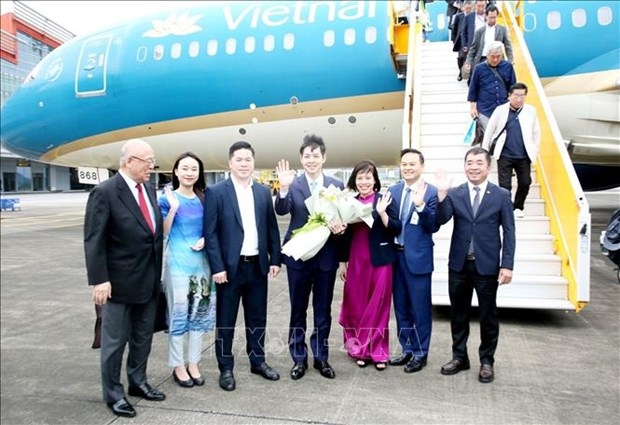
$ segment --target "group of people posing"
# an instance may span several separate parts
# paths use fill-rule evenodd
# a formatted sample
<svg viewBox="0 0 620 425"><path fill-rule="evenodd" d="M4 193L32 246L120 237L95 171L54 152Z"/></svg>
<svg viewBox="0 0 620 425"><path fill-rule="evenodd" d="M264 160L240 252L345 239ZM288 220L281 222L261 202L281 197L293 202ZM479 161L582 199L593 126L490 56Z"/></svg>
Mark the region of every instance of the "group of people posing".
<svg viewBox="0 0 620 425"><path fill-rule="evenodd" d="M436 187L423 180L424 154L417 149L403 149L400 161L402 180L383 193L376 166L370 159L358 162L345 187L358 193L358 201L372 205L372 224L329 221L330 238L314 257L302 262L281 253L281 248L310 217L304 201L314 192L331 185L344 190L344 183L323 173L327 147L320 136L306 135L299 150L303 172L300 176L282 159L276 166L280 186L273 201L270 189L253 181L255 148L243 140L229 146L230 178L206 188L202 160L190 152L181 154L174 164L172 184L158 199L148 180L157 163L151 146L141 140L131 140L122 147L119 172L92 190L86 207L84 237L87 272L95 304L102 307L101 374L104 400L115 415L130 417L137 415L121 383L122 359L126 344L129 348L126 367L129 394L158 402L166 396L148 383L146 370L161 285L168 304L169 362L174 380L183 388L205 384L199 368L203 334L215 328L215 348L222 390L235 390L233 342L239 304L243 303L247 352L251 373L276 381L281 375L265 361L265 336L269 278L274 278L285 263L291 305L288 341L292 364L290 376L294 381L304 377L310 362L322 377L334 379L337 375L329 360L332 302L337 276L345 283L339 319L348 356L361 368L370 364L382 371L390 364L403 366L406 373L418 372L427 365L432 327L431 278L433 270L433 233L451 219L455 220L449 255L449 292L451 304L452 357L440 370L446 376L471 368L467 351L472 293L476 290L480 308L481 333L479 381L494 381L494 357L500 328L495 300L498 284L511 283L515 246L515 225L510 192L488 181L492 159L487 150L476 146L466 152L464 169L468 182L452 189L445 173L437 173ZM390 358L388 321L393 298L400 352ZM276 215L290 215L290 224L281 242ZM313 311L312 331L308 331L307 316L311 299Z"/></svg>

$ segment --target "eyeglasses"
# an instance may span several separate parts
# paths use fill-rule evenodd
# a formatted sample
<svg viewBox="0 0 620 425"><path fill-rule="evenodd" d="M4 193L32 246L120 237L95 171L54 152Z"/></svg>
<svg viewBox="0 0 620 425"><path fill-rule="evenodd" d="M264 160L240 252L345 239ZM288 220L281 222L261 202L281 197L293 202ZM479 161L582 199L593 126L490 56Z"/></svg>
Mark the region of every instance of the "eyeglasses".
<svg viewBox="0 0 620 425"><path fill-rule="evenodd" d="M513 96L517 98L522 99L526 97L526 94L516 94L514 93L510 96Z"/></svg>
<svg viewBox="0 0 620 425"><path fill-rule="evenodd" d="M156 159L154 158L149 158L145 159L135 156L130 156L130 158L138 160L142 162L147 163L151 165L156 165Z"/></svg>

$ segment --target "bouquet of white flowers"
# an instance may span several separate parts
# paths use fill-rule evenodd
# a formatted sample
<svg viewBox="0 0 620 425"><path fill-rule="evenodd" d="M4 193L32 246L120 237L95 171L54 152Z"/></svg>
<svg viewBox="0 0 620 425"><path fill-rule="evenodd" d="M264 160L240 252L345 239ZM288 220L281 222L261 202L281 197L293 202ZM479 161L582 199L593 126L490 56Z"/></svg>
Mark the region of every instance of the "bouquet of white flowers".
<svg viewBox="0 0 620 425"><path fill-rule="evenodd" d="M341 190L331 184L328 188L323 188L304 201L310 213L308 221L305 225L293 232L293 236L282 248L283 253L292 257L296 260L301 259L305 261L315 256L324 245L330 236L329 223L338 220L344 224L349 224L364 221L368 226L372 226L372 204L363 204L355 198L356 193L347 189Z"/></svg>

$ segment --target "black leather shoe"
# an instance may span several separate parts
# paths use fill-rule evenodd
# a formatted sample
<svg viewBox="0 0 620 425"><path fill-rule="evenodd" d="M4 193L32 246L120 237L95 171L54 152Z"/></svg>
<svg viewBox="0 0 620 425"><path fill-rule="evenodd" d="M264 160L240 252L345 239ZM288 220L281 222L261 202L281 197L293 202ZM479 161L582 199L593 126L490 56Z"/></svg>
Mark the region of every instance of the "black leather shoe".
<svg viewBox="0 0 620 425"><path fill-rule="evenodd" d="M492 365L488 364L482 364L480 368L479 375L479 381L482 383L489 383L493 382L494 378L494 370Z"/></svg>
<svg viewBox="0 0 620 425"><path fill-rule="evenodd" d="M280 376L276 370L272 368L264 361L259 367L255 368L251 368L251 373L259 375L268 380L276 381L280 379Z"/></svg>
<svg viewBox="0 0 620 425"><path fill-rule="evenodd" d="M407 364L412 358L413 357L411 353L401 353L401 354L397 356L390 359L388 363L389 365L394 366L399 366Z"/></svg>
<svg viewBox="0 0 620 425"><path fill-rule="evenodd" d="M219 384L222 389L226 391L231 391L235 390L236 386L236 384L234 376L232 371L230 370L226 370L222 372L221 373L219 379Z"/></svg>
<svg viewBox="0 0 620 425"><path fill-rule="evenodd" d="M313 367L318 370L322 376L330 379L334 379L336 375L334 370L331 366L327 361L314 360L314 362Z"/></svg>
<svg viewBox="0 0 620 425"><path fill-rule="evenodd" d="M404 369L405 374L406 373L412 373L417 372L421 370L426 366L427 362L427 358L425 357L413 357L406 365Z"/></svg>
<svg viewBox="0 0 620 425"><path fill-rule="evenodd" d="M308 365L306 361L302 361L304 362L296 362L291 370L290 375L293 380L297 380L301 378L305 375L305 372L308 367Z"/></svg>
<svg viewBox="0 0 620 425"><path fill-rule="evenodd" d="M108 408L115 414L118 416L127 417L131 418L136 416L136 411L126 398L123 398L113 403L107 403Z"/></svg>
<svg viewBox="0 0 620 425"><path fill-rule="evenodd" d="M452 375L457 373L461 371L470 369L470 364L468 360L453 359L441 367L441 374L446 375Z"/></svg>
<svg viewBox="0 0 620 425"><path fill-rule="evenodd" d="M199 386L200 386L204 385L205 381L203 377L201 376L196 377L192 376L189 370L189 368L186 368L187 372L190 377L190 378L194 385Z"/></svg>
<svg viewBox="0 0 620 425"><path fill-rule="evenodd" d="M147 400L154 401L162 401L166 398L165 394L157 390L152 387L147 383L137 386L129 386L128 391L129 396L135 396L143 398Z"/></svg>
<svg viewBox="0 0 620 425"><path fill-rule="evenodd" d="M175 370L173 369L172 375L175 382L180 386L186 388L190 388L194 386L194 382L191 377L191 375L190 374L190 379L186 380L181 380L177 375Z"/></svg>

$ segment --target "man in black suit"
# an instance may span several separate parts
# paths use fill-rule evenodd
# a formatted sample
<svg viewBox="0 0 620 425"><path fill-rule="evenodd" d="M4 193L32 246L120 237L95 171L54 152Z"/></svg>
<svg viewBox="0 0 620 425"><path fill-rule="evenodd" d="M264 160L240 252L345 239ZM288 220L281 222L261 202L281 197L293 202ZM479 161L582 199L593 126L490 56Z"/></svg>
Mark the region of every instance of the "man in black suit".
<svg viewBox="0 0 620 425"><path fill-rule="evenodd" d="M497 347L499 334L499 320L496 302L498 286L511 283L515 249L515 225L510 192L488 181L491 163L490 153L480 147L473 147L467 151L465 158L465 172L468 182L450 190L444 170L437 175L438 197L437 220L439 224L444 224L453 218L454 224L449 253L449 293L451 309L452 359L441 368L441 374L451 375L470 368L466 344L468 339L472 296L475 288L479 306L481 344L479 348L480 363L479 382L488 383L494 380L494 355ZM500 226L503 231L500 238Z"/></svg>
<svg viewBox="0 0 620 425"><path fill-rule="evenodd" d="M279 380L279 374L265 362L264 343L265 339L267 308L268 276L273 279L280 271L280 236L272 200L270 189L253 181L255 151L251 145L243 140L233 144L229 149L230 178L207 189L205 199L204 226L207 255L217 287L216 330L216 354L220 372L219 385L223 390L232 391L237 387L233 373L234 359L232 348L234 333L240 301L243 302L246 331L246 346L252 372L270 380Z"/></svg>
<svg viewBox="0 0 620 425"><path fill-rule="evenodd" d="M136 411L126 398L120 376L125 345L130 345L126 369L129 387L128 394L154 401L164 400L166 396L148 384L146 374L148 357L150 353L161 277L163 240L161 214L157 204L155 190L148 182L155 165L155 158L151 146L140 140L131 140L122 147L119 172L115 176L95 187L90 194L85 212L84 243L88 283L93 286L93 298L96 306L103 306L100 355L103 397L110 409L118 416L135 417Z"/></svg>

